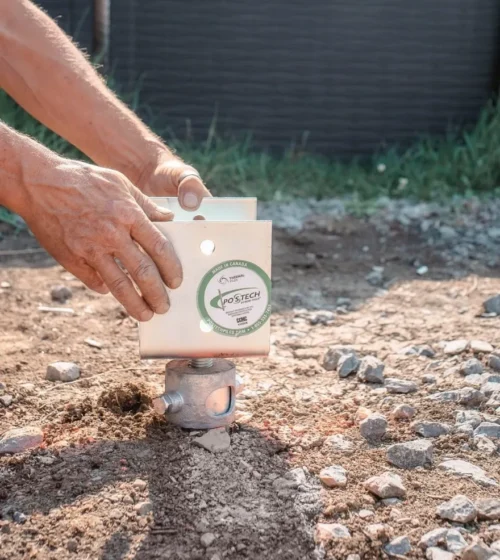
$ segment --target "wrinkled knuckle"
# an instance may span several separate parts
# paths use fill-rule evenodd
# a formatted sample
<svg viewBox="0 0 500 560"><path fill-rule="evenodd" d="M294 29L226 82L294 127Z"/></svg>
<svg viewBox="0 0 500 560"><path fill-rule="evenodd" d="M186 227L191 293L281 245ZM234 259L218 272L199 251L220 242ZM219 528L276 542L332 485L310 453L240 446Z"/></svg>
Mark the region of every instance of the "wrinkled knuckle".
<svg viewBox="0 0 500 560"><path fill-rule="evenodd" d="M155 241L153 247L154 257L160 257L168 255L170 252L170 242L162 236L158 236Z"/></svg>
<svg viewBox="0 0 500 560"><path fill-rule="evenodd" d="M130 288L130 283L126 277L121 277L115 279L111 281L109 287L111 291L115 294L118 299L122 298L126 296Z"/></svg>
<svg viewBox="0 0 500 560"><path fill-rule="evenodd" d="M152 264L146 262L142 262L136 269L134 275L138 282L146 282L150 281L154 278L154 274L155 270Z"/></svg>

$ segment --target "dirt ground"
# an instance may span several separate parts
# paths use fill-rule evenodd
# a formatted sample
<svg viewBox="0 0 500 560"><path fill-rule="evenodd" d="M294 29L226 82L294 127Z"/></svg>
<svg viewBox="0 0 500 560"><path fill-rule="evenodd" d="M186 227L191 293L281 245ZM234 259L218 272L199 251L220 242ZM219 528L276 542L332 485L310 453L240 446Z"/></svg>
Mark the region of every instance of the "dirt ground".
<svg viewBox="0 0 500 560"><path fill-rule="evenodd" d="M481 339L500 349L500 318L480 316L482 301L500 292L499 270L478 259L454 268L419 235L394 226L388 239L382 239L369 220L345 217L333 224L320 222L299 233L274 232L272 351L268 358L236 360L247 387L238 405L238 421L231 429L231 448L217 455L193 445L193 434L173 427L152 411L148 398L162 390L164 361L139 361L137 326L111 297L93 294L43 253L19 254L15 250L37 247L34 239L5 230L0 245L0 281L11 285L0 289L0 379L14 398L12 405L0 408L0 434L11 428L40 425L45 433L42 447L25 453L0 457L0 559L211 559L275 559L344 558L353 553L367 559L383 557L384 538L374 540L365 532L368 524L385 523L388 538L407 535L413 547L408 557L426 557L417 542L427 530L453 525L435 517L436 506L460 493L474 500L500 492L443 472L436 466L447 457L465 459L481 467L500 482L500 459L474 448L466 435L453 433L434 439L434 467L405 471L389 466L384 451L390 443L415 439L408 422L392 420L389 413L400 402L416 407L416 418L454 423L457 406L436 404L426 399L431 392L464 386L464 377L449 370L473 355L468 351L458 356L444 355L442 341ZM360 355L373 354L385 362L385 376L416 380L419 391L408 395L387 395L385 387L359 383L354 375L344 379L322 367L324 352L336 345L353 347ZM398 471L407 489L407 498L394 506L384 505L362 487L365 479L388 470ZM372 446L361 437L355 417L359 405L388 415L388 433L381 443ZM82 378L72 383L55 383L44 379L48 363L69 360L81 366ZM73 316L39 312L39 306L51 305L50 288L58 283L71 287L74 297L65 305L75 310ZM313 529L318 522L342 523L352 536L317 546ZM326 489L317 479L320 469L339 464L348 471L347 488ZM466 541L479 534L487 544L500 538L500 531L490 530L486 521L465 525ZM437 354L434 358L402 354L403 347L429 343ZM354 444L348 453L326 445L327 436L342 434ZM384 286L373 287L365 278L373 266L384 265ZM317 323L318 310L331 310L336 314L332 324ZM414 263L418 261L430 269L423 277L416 274ZM434 374L437 384L422 384L422 375ZM101 342L102 348L89 347L88 338Z"/></svg>

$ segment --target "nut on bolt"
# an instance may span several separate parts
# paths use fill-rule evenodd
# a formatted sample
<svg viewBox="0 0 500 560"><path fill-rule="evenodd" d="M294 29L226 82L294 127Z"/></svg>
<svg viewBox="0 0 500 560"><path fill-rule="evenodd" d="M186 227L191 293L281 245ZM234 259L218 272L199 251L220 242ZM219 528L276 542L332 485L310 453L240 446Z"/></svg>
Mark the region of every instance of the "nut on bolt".
<svg viewBox="0 0 500 560"><path fill-rule="evenodd" d="M177 412L181 408L183 404L183 400L181 395L177 392L170 392L162 395L158 397L154 398L152 402L154 410L159 414L163 414Z"/></svg>

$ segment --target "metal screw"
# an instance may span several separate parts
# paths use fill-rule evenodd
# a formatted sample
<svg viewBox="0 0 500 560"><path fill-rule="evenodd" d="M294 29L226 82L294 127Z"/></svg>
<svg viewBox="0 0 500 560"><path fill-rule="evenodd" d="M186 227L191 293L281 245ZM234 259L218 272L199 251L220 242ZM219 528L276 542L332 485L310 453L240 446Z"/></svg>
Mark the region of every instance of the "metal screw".
<svg viewBox="0 0 500 560"><path fill-rule="evenodd" d="M159 414L164 414L167 412L177 412L183 406L184 402L182 396L177 392L170 392L155 398L154 398L152 402L154 410Z"/></svg>
<svg viewBox="0 0 500 560"><path fill-rule="evenodd" d="M192 360L191 358L189 365L194 368L198 369L199 368L209 368L213 366L213 359L211 358L193 358Z"/></svg>

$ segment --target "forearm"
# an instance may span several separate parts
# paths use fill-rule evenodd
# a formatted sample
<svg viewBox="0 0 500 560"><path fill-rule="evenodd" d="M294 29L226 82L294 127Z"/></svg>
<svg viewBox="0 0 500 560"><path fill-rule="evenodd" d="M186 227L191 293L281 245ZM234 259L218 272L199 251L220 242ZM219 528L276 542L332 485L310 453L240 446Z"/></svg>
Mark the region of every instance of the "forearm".
<svg viewBox="0 0 500 560"><path fill-rule="evenodd" d="M82 54L52 20L27 0L0 0L0 84L18 103L39 120L76 146L98 164L121 171L134 182L138 182L146 162L152 162L157 159L174 157L168 149L108 88Z"/></svg>

